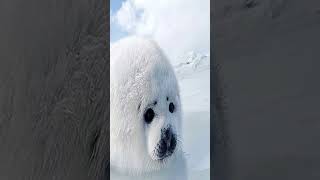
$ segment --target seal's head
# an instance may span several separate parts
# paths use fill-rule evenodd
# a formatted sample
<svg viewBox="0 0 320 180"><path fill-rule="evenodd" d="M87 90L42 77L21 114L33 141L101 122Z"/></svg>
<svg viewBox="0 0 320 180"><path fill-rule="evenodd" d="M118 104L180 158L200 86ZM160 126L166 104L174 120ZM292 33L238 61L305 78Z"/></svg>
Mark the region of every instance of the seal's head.
<svg viewBox="0 0 320 180"><path fill-rule="evenodd" d="M132 174L138 174L155 171L167 166L174 161L178 153L181 153L181 107L178 84L172 67L163 53L156 43L150 40L135 37L131 37L119 41L112 45L110 55L110 68L111 72L110 77L110 116L110 159L111 167L119 171Z"/></svg>

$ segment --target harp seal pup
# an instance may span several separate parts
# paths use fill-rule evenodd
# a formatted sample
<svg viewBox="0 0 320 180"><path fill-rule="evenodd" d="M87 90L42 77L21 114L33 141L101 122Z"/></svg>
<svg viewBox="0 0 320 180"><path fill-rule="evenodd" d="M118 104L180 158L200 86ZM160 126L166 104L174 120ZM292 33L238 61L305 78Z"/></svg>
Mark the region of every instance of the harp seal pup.
<svg viewBox="0 0 320 180"><path fill-rule="evenodd" d="M122 39L112 45L110 51L110 171L111 179L146 179L187 180L186 163L182 149L182 125L181 106L178 83L173 69L163 52L154 41L146 38L133 36Z"/></svg>

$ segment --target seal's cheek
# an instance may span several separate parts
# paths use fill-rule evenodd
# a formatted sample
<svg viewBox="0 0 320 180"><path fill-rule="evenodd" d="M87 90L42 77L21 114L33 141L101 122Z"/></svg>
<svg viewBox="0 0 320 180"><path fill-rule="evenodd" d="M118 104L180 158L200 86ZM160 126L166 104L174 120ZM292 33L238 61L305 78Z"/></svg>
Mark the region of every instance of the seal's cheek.
<svg viewBox="0 0 320 180"><path fill-rule="evenodd" d="M147 133L147 149L148 153L152 160L156 160L156 151L157 145L161 138L161 129L156 127L157 126L150 126Z"/></svg>

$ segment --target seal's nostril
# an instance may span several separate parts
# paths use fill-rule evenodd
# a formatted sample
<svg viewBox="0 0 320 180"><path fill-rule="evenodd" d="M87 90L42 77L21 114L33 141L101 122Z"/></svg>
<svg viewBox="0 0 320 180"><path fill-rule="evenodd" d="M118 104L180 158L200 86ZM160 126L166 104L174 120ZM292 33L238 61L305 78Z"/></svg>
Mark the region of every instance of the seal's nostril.
<svg viewBox="0 0 320 180"><path fill-rule="evenodd" d="M170 141L170 146L168 146L168 151L171 153L173 153L174 149L175 150L177 142L175 136L172 136L171 140Z"/></svg>
<svg viewBox="0 0 320 180"><path fill-rule="evenodd" d="M172 135L171 130L170 128L167 128L165 132L165 136L166 140L169 140L170 139Z"/></svg>
<svg viewBox="0 0 320 180"><path fill-rule="evenodd" d="M167 144L165 140L161 140L159 146L158 152L160 155L161 156L165 155L165 154L167 150Z"/></svg>

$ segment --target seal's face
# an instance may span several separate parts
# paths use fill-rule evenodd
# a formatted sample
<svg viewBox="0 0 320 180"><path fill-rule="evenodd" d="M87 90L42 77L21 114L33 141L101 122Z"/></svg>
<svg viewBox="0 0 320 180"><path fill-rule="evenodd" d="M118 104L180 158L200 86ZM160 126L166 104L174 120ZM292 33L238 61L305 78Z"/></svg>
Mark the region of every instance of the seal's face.
<svg viewBox="0 0 320 180"><path fill-rule="evenodd" d="M144 108L141 118L142 123L144 123L144 129L146 136L147 145L147 149L148 153L152 160L163 160L171 156L175 151L177 146L178 136L177 131L177 127L176 127L180 120L179 109L178 97L163 96L162 98L151 102L151 104Z"/></svg>
<svg viewBox="0 0 320 180"><path fill-rule="evenodd" d="M110 88L110 160L111 166L120 171L128 172L134 174L158 170L166 166L175 159L177 153L181 151L181 107L178 84L173 69L159 48L153 42L135 39L133 40L127 40L116 45L115 49L111 49Z"/></svg>
<svg viewBox="0 0 320 180"><path fill-rule="evenodd" d="M138 110L139 116L138 121L143 124L141 129L144 133L144 137L140 137L146 141L146 150L151 160L161 163L170 161L170 159L174 154L181 144L177 142L181 140L180 126L181 122L181 107L178 87L176 78L172 69L166 62L165 59L161 59L165 62L158 63L155 62L154 66L145 74L145 82L138 88L140 96L141 103L138 104Z"/></svg>

